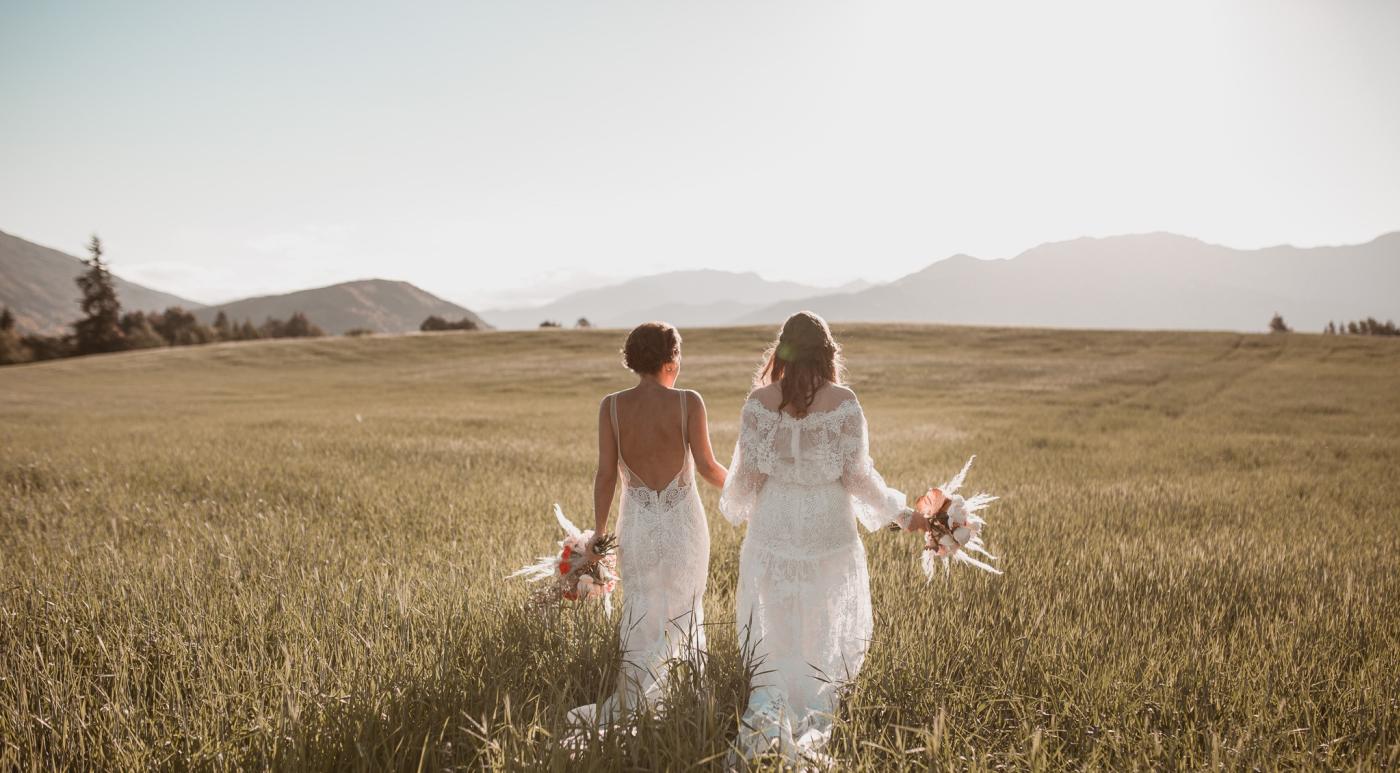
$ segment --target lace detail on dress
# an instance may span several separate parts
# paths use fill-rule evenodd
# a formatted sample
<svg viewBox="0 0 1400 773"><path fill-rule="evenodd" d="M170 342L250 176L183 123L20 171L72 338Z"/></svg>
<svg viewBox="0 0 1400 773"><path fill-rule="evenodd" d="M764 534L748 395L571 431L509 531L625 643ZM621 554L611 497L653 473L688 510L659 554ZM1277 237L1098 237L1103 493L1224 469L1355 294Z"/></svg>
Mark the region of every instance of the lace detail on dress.
<svg viewBox="0 0 1400 773"><path fill-rule="evenodd" d="M624 484L623 497L635 503L635 507L656 512L663 512L673 509L688 497L693 489L693 480L687 478L686 473L689 469L689 463L685 469L680 473L662 490L658 492L643 484L639 485Z"/></svg>
<svg viewBox="0 0 1400 773"><path fill-rule="evenodd" d="M908 502L904 494L888 487L870 459L867 424L858 400L848 399L829 411L810 413L800 419L768 408L751 397L741 411L740 434L720 504L721 512L735 525L750 519L758 505L759 496L768 479L811 486L839 481L855 501L854 515L868 530L875 531L899 517Z"/></svg>
<svg viewBox="0 0 1400 773"><path fill-rule="evenodd" d="M789 760L814 759L828 739L841 687L859 672L872 631L868 573L856 521L874 531L900 516L907 501L903 494L886 486L870 458L866 422L858 401L850 398L830 410L797 418L767 408L751 397L742 410L739 438L719 506L731 523L749 523L740 559L737 619L741 642L749 646L759 669L737 743L746 758L776 748Z"/></svg>
<svg viewBox="0 0 1400 773"><path fill-rule="evenodd" d="M709 532L704 510L694 480L692 460L685 431L685 404L682 396L682 440L686 451L682 468L661 492L651 489L631 474L619 451L619 469L624 481L619 509L618 532L618 566L623 588L621 631L622 665L613 694L601 703L576 708L568 714L576 730L565 738L566 745L582 744L584 736L600 732L638 712L652 708L662 695L671 664L684 660L702 669L705 644L703 600L708 578Z"/></svg>

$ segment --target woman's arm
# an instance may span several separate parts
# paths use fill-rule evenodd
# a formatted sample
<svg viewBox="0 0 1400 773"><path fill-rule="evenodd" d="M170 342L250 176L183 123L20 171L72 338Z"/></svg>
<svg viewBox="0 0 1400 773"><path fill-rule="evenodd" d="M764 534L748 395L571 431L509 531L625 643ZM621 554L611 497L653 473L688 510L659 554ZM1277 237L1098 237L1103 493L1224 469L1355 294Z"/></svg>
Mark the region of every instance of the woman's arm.
<svg viewBox="0 0 1400 773"><path fill-rule="evenodd" d="M688 414L689 427L688 432L691 439L691 451L696 467L696 473L712 485L723 489L728 472L724 466L719 463L714 456L708 430L707 416L704 402L698 392L687 390L687 397L691 410Z"/></svg>
<svg viewBox="0 0 1400 773"><path fill-rule="evenodd" d="M604 398L599 408L598 441L598 457L594 483L594 537L604 534L618 479L618 455L617 440L612 430L609 412L608 398Z"/></svg>
<svg viewBox="0 0 1400 773"><path fill-rule="evenodd" d="M763 427L763 421L757 411L749 410L747 402L740 414L740 429L734 452L719 499L719 509L726 519L735 526L747 521L755 514L757 504L768 477L761 462L764 455L760 450L760 445L770 443L771 437L766 436Z"/></svg>
<svg viewBox="0 0 1400 773"><path fill-rule="evenodd" d="M841 477L842 485L851 496L857 518L870 531L875 531L893 522L907 529L916 524L926 527L926 523L913 509L908 507L906 495L888 486L875 467L870 455L868 429L863 411L857 402L840 428L844 457L844 467Z"/></svg>

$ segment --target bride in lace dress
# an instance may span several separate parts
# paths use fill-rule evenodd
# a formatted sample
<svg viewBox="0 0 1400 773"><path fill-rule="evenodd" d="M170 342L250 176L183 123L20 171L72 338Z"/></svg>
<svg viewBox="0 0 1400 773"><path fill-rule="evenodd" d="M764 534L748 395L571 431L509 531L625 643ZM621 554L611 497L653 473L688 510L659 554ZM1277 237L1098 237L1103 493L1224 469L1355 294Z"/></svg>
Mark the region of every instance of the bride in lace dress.
<svg viewBox="0 0 1400 773"><path fill-rule="evenodd" d="M572 725L601 730L651 706L661 693L669 667L679 659L700 667L704 649L703 604L709 561L709 531L694 475L722 488L727 470L715 460L711 447L704 404L698 392L674 389L681 362L680 335L671 325L652 321L630 332L623 351L625 364L639 376L636 387L606 396L599 409L599 454L594 488L595 536L604 534L617 482L623 483L618 522L618 564L623 596L621 628L622 663L614 691L605 701L576 708L568 714Z"/></svg>
<svg viewBox="0 0 1400 773"><path fill-rule="evenodd" d="M756 673L736 746L746 758L774 751L791 760L823 760L842 686L857 677L872 633L872 615L865 553L856 522L872 532L896 521L905 529L928 529L926 518L907 507L905 495L887 486L870 458L865 417L853 391L841 385L840 351L823 319L808 311L788 318L741 412L740 434L719 507L731 524L749 523L740 558L737 616L740 643L751 650Z"/></svg>

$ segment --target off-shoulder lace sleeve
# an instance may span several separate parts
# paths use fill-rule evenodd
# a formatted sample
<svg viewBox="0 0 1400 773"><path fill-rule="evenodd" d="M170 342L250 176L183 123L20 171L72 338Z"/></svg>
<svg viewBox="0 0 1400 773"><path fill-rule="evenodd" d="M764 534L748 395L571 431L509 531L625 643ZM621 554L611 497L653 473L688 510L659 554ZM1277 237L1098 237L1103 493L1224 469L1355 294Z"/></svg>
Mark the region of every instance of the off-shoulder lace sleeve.
<svg viewBox="0 0 1400 773"><path fill-rule="evenodd" d="M862 410L857 406L840 425L841 443L844 451L843 470L841 478L842 485L853 497L856 517L869 531L875 531L893 522L908 523L907 498L903 493L889 487L875 467L870 455L867 424Z"/></svg>
<svg viewBox="0 0 1400 773"><path fill-rule="evenodd" d="M741 412L740 431L726 481L720 496L719 507L723 515L735 526L750 519L756 507L760 493L771 469L773 455L771 433L766 431L769 418L747 402Z"/></svg>

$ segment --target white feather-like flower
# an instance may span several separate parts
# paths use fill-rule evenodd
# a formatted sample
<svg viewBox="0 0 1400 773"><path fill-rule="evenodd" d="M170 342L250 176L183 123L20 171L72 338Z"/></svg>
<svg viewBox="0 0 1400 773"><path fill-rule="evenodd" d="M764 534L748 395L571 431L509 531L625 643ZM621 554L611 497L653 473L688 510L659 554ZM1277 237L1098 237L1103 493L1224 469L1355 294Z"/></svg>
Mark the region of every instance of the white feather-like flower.
<svg viewBox="0 0 1400 773"><path fill-rule="evenodd" d="M968 498L958 494L976 457L971 456L956 476L938 488L949 500L946 523L952 533L942 535L923 552L921 563L926 577L931 580L936 559L940 557L946 570L951 562L964 563L997 574L1003 573L989 564L972 557L971 553L981 554L992 560L997 558L987 552L981 540L981 531L987 522L977 514L999 498L982 491Z"/></svg>

